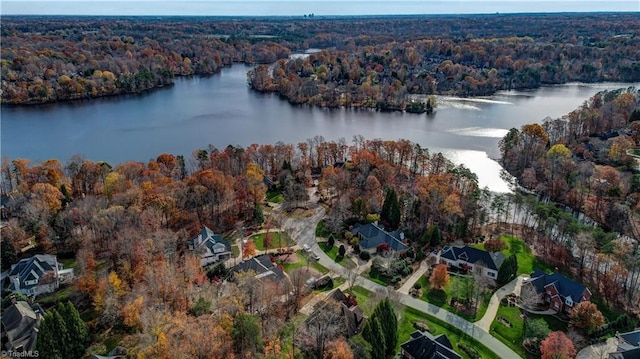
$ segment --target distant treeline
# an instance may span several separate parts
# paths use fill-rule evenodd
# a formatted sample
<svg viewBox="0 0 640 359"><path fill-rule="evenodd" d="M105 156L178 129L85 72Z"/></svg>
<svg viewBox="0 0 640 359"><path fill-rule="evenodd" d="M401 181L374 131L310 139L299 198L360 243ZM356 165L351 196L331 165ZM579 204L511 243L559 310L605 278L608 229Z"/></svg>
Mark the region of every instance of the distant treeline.
<svg viewBox="0 0 640 359"><path fill-rule="evenodd" d="M347 106L376 108L386 110L428 110L418 105L426 98L419 95L444 94L467 96L488 95L503 89L523 89L575 81L589 82L608 81L640 81L640 18L635 14L533 14L525 15L427 16L319 18L224 18L190 17L153 18L139 17L2 17L2 102L18 104L38 103L143 91L172 83L174 76L210 74L234 62L270 64L280 59L275 67L259 66L248 75L248 82L253 89L278 93L293 103L305 103L328 107ZM291 53L310 48L324 49L307 57L287 60Z"/></svg>

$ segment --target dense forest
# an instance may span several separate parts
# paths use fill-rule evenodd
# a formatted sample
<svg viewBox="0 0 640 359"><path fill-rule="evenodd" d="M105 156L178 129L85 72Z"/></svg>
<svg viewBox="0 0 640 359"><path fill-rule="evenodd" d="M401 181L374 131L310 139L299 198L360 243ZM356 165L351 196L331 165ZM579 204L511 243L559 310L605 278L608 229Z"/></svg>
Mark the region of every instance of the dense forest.
<svg viewBox="0 0 640 359"><path fill-rule="evenodd" d="M109 17L2 17L2 102L16 104L38 103L137 92L171 84L174 76L207 75L235 62L272 65L259 66L248 75L248 82L255 90L276 92L293 103L306 103L329 107L348 106L421 112L430 110L426 95L441 94L468 96L487 95L503 89L523 89L574 81L640 81L639 37L640 19L636 14L549 14L535 15L420 16L333 18L155 18L135 17L118 19L115 23ZM323 50L305 57L289 58L289 54L312 48Z"/></svg>
<svg viewBox="0 0 640 359"><path fill-rule="evenodd" d="M319 191L332 208L326 225L338 233L345 229L344 224L365 221L369 215L384 211L383 198L386 189L396 189L401 216L389 216L391 224L420 235L430 226L441 226L445 240L455 236L470 238L480 224L480 193L475 176L466 168L454 165L439 153L430 154L428 150L406 140L391 141L369 140L356 136L351 147L343 140L335 142L316 137L302 143L199 149L189 158L164 153L148 163L128 162L115 165L74 157L64 165L55 158L35 165L24 159L2 159L2 191L7 198L5 215L9 225L2 229L2 267L15 263L21 248L34 243L39 251L77 259L73 301L87 321L95 346L91 350L103 352L102 342L114 337L135 357L178 357L178 351L189 357L234 357L277 356L287 348L281 339L299 332L294 339L297 350L314 352L316 344L308 343L309 334L292 323L303 297L296 294L283 301L275 299L300 290L281 283L251 281L253 276L237 276L236 280L223 286L200 263L197 256L187 249L187 243L204 225L228 236L241 225L246 229L279 225L268 214L264 201L267 188L265 176L279 184L285 205L293 208L308 201L307 190L317 178ZM251 328L251 346L237 337L239 328ZM265 309L256 314L247 303ZM304 286L306 278L291 284ZM341 340L337 334L326 341Z"/></svg>

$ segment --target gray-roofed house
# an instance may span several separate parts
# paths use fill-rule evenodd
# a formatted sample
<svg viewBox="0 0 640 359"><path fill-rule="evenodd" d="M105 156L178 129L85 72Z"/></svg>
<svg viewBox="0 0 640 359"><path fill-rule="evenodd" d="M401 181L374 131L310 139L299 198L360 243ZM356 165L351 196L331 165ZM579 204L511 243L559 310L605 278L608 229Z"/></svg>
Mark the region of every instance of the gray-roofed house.
<svg viewBox="0 0 640 359"><path fill-rule="evenodd" d="M199 235L189 240L189 249L196 252L200 257L200 262L202 266L208 265L230 257L232 254L231 244L229 240L224 240L220 234L215 234L212 230L205 226L198 234Z"/></svg>
<svg viewBox="0 0 640 359"><path fill-rule="evenodd" d="M482 274L492 279L497 279L498 270L506 258L505 255L499 252L490 252L467 246L448 246L444 247L440 256L441 262L446 264L451 267L456 267L471 270L478 266L483 266Z"/></svg>
<svg viewBox="0 0 640 359"><path fill-rule="evenodd" d="M410 334L410 339L401 345L401 359L461 359L460 355L453 351L453 346L445 334L441 334L435 337L427 332L417 331Z"/></svg>
<svg viewBox="0 0 640 359"><path fill-rule="evenodd" d="M401 231L387 232L381 226L375 222L362 225L357 223L351 231L351 233L359 238L359 245L361 249L370 252L375 252L380 244L388 244L391 250L398 252L407 250L409 247L403 242L404 238L404 234Z"/></svg>
<svg viewBox="0 0 640 359"><path fill-rule="evenodd" d="M583 285L555 272L548 274L540 270L536 270L531 276L523 285L530 285L541 298L544 302L549 304L549 308L558 312L562 312L569 313L574 306L583 301L589 301L591 297L591 291Z"/></svg>
<svg viewBox="0 0 640 359"><path fill-rule="evenodd" d="M2 324L2 336L7 338L5 349L19 352L35 350L38 327L40 323L42 312L40 308L33 309L26 301L18 301L13 304L3 311L1 320Z"/></svg>
<svg viewBox="0 0 640 359"><path fill-rule="evenodd" d="M341 307L341 312L345 320L346 334L347 338L353 336L359 333L363 326L366 318L362 309L356 304L352 306L348 298L339 288L332 292L332 294L328 298L340 303Z"/></svg>
<svg viewBox="0 0 640 359"><path fill-rule="evenodd" d="M233 277L234 273L251 271L255 273L255 277L259 279L264 278L274 280L278 282L286 281L287 279L283 271L273 263L268 255L264 254L243 261L230 269L229 271L231 276Z"/></svg>
<svg viewBox="0 0 640 359"><path fill-rule="evenodd" d="M31 257L22 259L11 267L8 275L10 283L9 290L31 296L37 296L41 294L55 292L59 286L59 270L62 270L62 265L58 263L55 255L39 254Z"/></svg>
<svg viewBox="0 0 640 359"><path fill-rule="evenodd" d="M640 328L630 332L616 334L618 341L617 347L615 352L609 353L609 359L635 359L640 358Z"/></svg>

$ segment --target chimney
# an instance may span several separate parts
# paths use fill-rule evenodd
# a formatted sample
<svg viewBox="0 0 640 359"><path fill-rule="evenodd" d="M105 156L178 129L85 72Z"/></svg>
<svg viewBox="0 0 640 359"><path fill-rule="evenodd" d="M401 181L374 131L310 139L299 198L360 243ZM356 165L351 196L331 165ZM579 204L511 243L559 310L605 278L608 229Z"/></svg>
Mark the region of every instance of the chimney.
<svg viewBox="0 0 640 359"><path fill-rule="evenodd" d="M402 242L405 238L404 233L402 232L399 233L400 239Z"/></svg>

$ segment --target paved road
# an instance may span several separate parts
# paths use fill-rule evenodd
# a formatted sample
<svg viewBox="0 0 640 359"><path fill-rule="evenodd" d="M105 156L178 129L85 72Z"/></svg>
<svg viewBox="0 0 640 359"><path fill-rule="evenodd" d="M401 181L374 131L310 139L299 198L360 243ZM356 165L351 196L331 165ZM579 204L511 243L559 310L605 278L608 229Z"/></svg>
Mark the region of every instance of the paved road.
<svg viewBox="0 0 640 359"><path fill-rule="evenodd" d="M406 294L400 293L394 291L400 303L431 315L456 327L476 340L482 343L502 359L512 359L521 358L518 354L477 325L470 322L452 313L431 304L412 297ZM315 237L315 231L317 224L325 215L325 209L312 200L310 207L314 212L310 217L302 218L286 217L281 225L300 246L307 244L320 258L319 263L333 272L347 278L349 270L336 263L321 250L317 245ZM384 293L390 289L362 277L358 277L355 283L372 292Z"/></svg>

